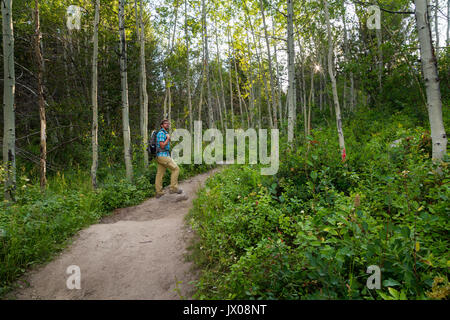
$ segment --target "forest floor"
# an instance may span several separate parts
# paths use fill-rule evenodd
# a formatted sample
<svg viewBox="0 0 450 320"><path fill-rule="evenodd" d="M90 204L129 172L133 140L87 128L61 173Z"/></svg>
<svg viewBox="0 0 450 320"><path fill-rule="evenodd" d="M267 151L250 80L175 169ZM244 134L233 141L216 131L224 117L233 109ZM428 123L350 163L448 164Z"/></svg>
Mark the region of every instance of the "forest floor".
<svg viewBox="0 0 450 320"><path fill-rule="evenodd" d="M194 289L190 281L197 279L197 275L190 262L186 261L187 248L193 237L193 232L186 224L184 218L192 206L192 200L207 178L219 169L214 169L181 182L182 194L169 194L166 187L166 194L159 199L151 198L137 206L115 210L113 214L102 219L100 223L91 226L79 232L68 247L49 263L28 272L18 281L19 287L7 296L11 299L191 299ZM68 289L67 282L72 275L67 273L67 268L72 265L79 266L81 277L81 289Z"/></svg>

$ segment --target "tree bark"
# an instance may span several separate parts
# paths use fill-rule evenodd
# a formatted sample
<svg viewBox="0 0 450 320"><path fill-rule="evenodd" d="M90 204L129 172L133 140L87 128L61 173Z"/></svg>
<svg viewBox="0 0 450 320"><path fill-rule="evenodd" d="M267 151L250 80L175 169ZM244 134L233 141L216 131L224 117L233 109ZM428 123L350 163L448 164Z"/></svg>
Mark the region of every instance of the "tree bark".
<svg viewBox="0 0 450 320"><path fill-rule="evenodd" d="M435 29L436 45L436 61L440 60L439 59L439 40L438 23L438 19L439 1L437 0L435 0L434 19L435 20L434 25ZM447 25L450 18L450 17L447 17Z"/></svg>
<svg viewBox="0 0 450 320"><path fill-rule="evenodd" d="M277 114L276 109L277 111L277 106L275 94L275 85L273 77L272 61L271 57L271 53L268 34L265 19L264 9L262 0L260 0L260 9L261 11L264 30L266 44L268 56L268 63L270 79L271 93L272 108L273 116L273 127L276 128L278 127Z"/></svg>
<svg viewBox="0 0 450 320"><path fill-rule="evenodd" d="M203 32L204 38L205 60L205 68L207 87L207 92L208 98L207 96L208 106L208 116L209 128L214 128L214 120L212 104L211 98L211 87L210 83L209 64L208 40L206 20L206 9L205 0L202 0L202 10Z"/></svg>
<svg viewBox="0 0 450 320"><path fill-rule="evenodd" d="M296 117L295 113L296 109L295 103L296 103L294 94L295 92L295 67L294 63L295 51L294 43L293 26L293 5L292 0L287 0L287 9L288 13L287 18L288 58L288 102L288 142L292 142L294 137L295 117Z"/></svg>
<svg viewBox="0 0 450 320"><path fill-rule="evenodd" d="M383 64L383 55L381 46L382 42L382 34L381 29L376 29L377 44L378 50L378 83L380 92L381 92L383 87L382 84Z"/></svg>
<svg viewBox="0 0 450 320"><path fill-rule="evenodd" d="M187 14L187 0L185 0L185 36L186 48L187 70L186 78L187 86L188 101L189 113L189 124L190 132L193 132L193 117L192 106L190 80L190 72L189 51L189 37L188 33Z"/></svg>
<svg viewBox="0 0 450 320"><path fill-rule="evenodd" d="M219 50L218 35L216 31L216 36L217 62L218 67L220 84L221 88L221 96L224 115L222 115L226 117L226 106L225 97L223 80L222 73L222 64L220 59ZM227 128L227 124L225 120L225 123L222 123L222 129ZM225 124L225 128L224 126Z"/></svg>
<svg viewBox="0 0 450 320"><path fill-rule="evenodd" d="M120 63L122 98L123 135L124 143L124 154L126 170L126 175L127 179L131 182L133 178L132 156L131 153L131 136L129 122L129 108L128 95L127 72L127 61L126 42L124 20L124 8L125 0L119 0L119 22L120 44Z"/></svg>
<svg viewBox="0 0 450 320"><path fill-rule="evenodd" d="M246 36L247 44L248 56L249 66L248 71L249 91L250 98L249 101L249 112L250 110L249 119L249 127L254 125L253 119L254 113L255 96L254 94L253 79L251 61L251 55L252 55L250 46L250 42L248 32L248 30L246 30Z"/></svg>
<svg viewBox="0 0 450 320"><path fill-rule="evenodd" d="M35 56L37 65L38 73L37 77L38 83L38 97L40 120L40 183L41 191L44 191L47 183L46 174L47 147L46 144L46 118L45 105L43 85L43 58L41 52L40 40L41 38L40 26L39 7L39 1L35 0L35 9L34 13L35 25L35 35L34 44Z"/></svg>
<svg viewBox="0 0 450 320"><path fill-rule="evenodd" d="M228 30L228 38L229 46L228 44L229 52L229 58L230 62L229 73L229 81L230 95L230 99L231 117L231 127L234 128L234 113L233 94L232 75L232 65L231 58L232 60L231 47L231 40L230 31Z"/></svg>
<svg viewBox="0 0 450 320"><path fill-rule="evenodd" d="M324 0L325 13L325 17L327 26L328 44L328 70L330 78L332 85L333 97L335 108L337 129L338 133L340 150L341 152L342 161L345 161L346 157L345 143L342 125L341 113L339 104L339 100L337 90L336 82L333 65L333 42L330 23L328 5L328 1Z"/></svg>
<svg viewBox="0 0 450 320"><path fill-rule="evenodd" d="M416 26L419 40L421 57L422 71L426 89L427 103L430 126L431 130L432 146L432 159L441 161L446 153L447 145L447 137L445 131L442 114L442 104L437 67L437 63L433 48L432 41L430 24L427 15L427 4L426 0L415 0L415 10Z"/></svg>
<svg viewBox="0 0 450 320"><path fill-rule="evenodd" d="M140 0L140 11L139 15L140 33L141 33L139 38L140 42L140 76L141 80L140 82L141 86L142 104L141 108L143 121L142 122L143 126L141 129L141 135L143 140L144 150L143 148L144 158L144 166L147 167L149 163L148 153L146 151L148 143L148 102L147 83L147 79L145 59L145 27L143 21L143 0Z"/></svg>
<svg viewBox="0 0 450 320"><path fill-rule="evenodd" d="M279 122L283 122L283 110L281 102L281 96L280 77L278 65L278 61L277 46L275 41L274 46L274 61L276 72L275 77L276 81L276 91L275 89L276 95L276 99L278 107L278 116ZM276 28L276 23L274 17L274 13L272 9L272 17L273 35L275 38L276 34L275 35ZM294 73L294 78L295 76L295 71Z"/></svg>
<svg viewBox="0 0 450 320"><path fill-rule="evenodd" d="M3 162L6 170L5 189L5 199L10 200L14 200L16 184L15 136L15 75L14 52L14 36L12 14L12 0L5 0L1 2L2 16L3 44L4 79L3 98L4 124L3 147Z"/></svg>
<svg viewBox="0 0 450 320"><path fill-rule="evenodd" d="M449 21L450 17L450 0L447 0L447 25L446 38L446 42L447 46L450 46L450 25Z"/></svg>
<svg viewBox="0 0 450 320"><path fill-rule="evenodd" d="M233 64L234 66L236 86L238 93L239 108L241 117L241 125L243 129L244 127L244 116L242 106L242 102L240 88L239 79L237 69L237 65L236 58L233 53Z"/></svg>
<svg viewBox="0 0 450 320"><path fill-rule="evenodd" d="M93 47L92 70L92 104L93 112L92 135L92 157L91 176L91 180L93 188L96 189L97 187L97 179L98 157L98 36L99 14L100 0L96 0L94 24Z"/></svg>

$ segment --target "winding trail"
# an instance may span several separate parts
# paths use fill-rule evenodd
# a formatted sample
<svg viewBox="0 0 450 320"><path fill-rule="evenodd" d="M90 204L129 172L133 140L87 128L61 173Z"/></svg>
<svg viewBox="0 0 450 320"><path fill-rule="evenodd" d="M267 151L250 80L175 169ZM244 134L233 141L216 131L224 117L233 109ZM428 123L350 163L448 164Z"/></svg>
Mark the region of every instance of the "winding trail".
<svg viewBox="0 0 450 320"><path fill-rule="evenodd" d="M180 186L184 192L180 195L166 194L158 199L152 198L135 207L117 209L114 214L105 218L99 223L80 231L74 238L72 244L51 262L27 273L18 283L30 283L14 291L12 296L17 299L170 299L191 298L194 287L188 282L196 279L196 275L192 268L192 263L186 261L187 246L194 233L185 223L184 218L192 206L192 200L207 178L220 169L214 169L181 182ZM66 273L67 268L72 265L79 266L81 275L81 289L67 289L66 281L71 275Z"/></svg>

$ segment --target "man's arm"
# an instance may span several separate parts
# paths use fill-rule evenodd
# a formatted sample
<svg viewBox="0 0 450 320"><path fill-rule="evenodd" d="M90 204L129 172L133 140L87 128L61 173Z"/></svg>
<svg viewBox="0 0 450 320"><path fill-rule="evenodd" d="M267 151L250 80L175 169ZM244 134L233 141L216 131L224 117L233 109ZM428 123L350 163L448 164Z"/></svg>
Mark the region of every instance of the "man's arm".
<svg viewBox="0 0 450 320"><path fill-rule="evenodd" d="M166 134L166 139L165 141L161 141L159 142L160 146L160 147L163 151L169 142L170 140L170 135L168 134Z"/></svg>

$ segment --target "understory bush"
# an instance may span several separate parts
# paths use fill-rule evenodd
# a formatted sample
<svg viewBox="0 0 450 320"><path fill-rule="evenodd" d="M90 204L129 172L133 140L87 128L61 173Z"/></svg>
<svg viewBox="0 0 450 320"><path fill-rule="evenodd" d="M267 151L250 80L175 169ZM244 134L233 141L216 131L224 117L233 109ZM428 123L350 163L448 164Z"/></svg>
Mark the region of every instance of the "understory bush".
<svg viewBox="0 0 450 320"><path fill-rule="evenodd" d="M202 299L448 299L450 291L448 282L450 193L448 157L439 166L431 161L431 139L428 131L414 123L407 117L397 114L385 120L382 125L376 123L363 129L356 123L349 122L344 126L347 154L346 162L341 160L335 128L313 130L312 135L293 148L282 142L280 148L280 168L275 176L261 176L258 166L236 165L230 166L208 180L188 216L189 221L199 236L191 255L202 272L197 287L196 297ZM369 275L366 268L377 265L381 271L381 290L369 289L366 285Z"/></svg>

